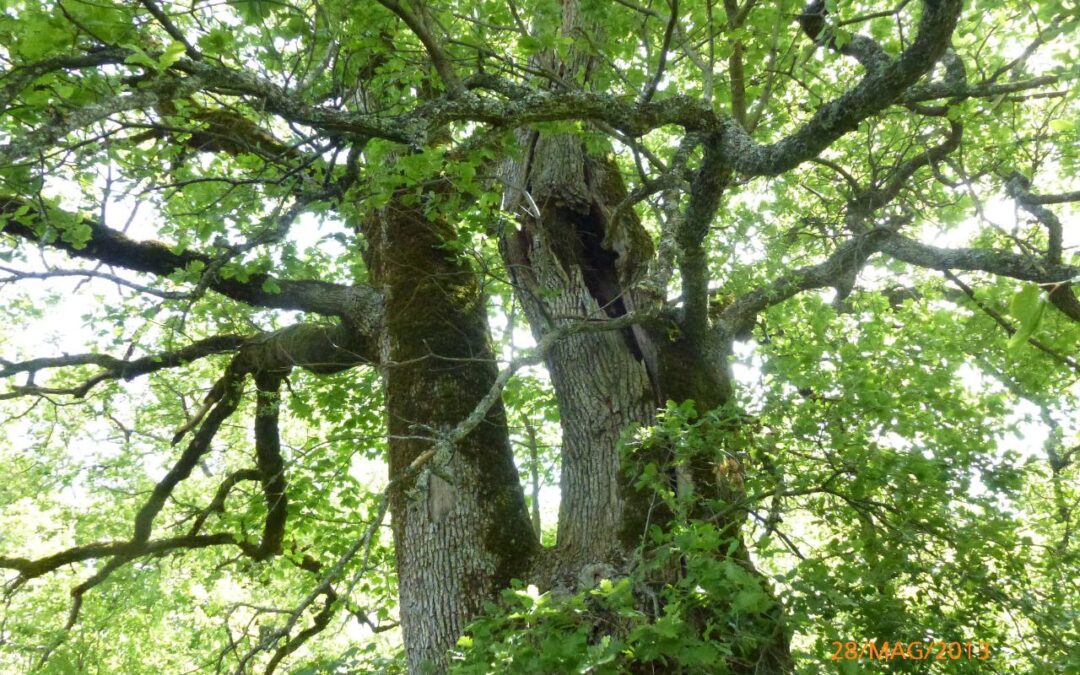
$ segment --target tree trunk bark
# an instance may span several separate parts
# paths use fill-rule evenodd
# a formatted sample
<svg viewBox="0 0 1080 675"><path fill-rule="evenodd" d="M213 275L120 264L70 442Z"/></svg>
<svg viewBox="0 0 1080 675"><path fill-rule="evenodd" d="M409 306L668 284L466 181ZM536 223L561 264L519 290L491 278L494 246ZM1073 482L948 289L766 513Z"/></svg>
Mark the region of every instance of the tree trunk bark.
<svg viewBox="0 0 1080 675"><path fill-rule="evenodd" d="M619 571L634 554L649 524L663 525L671 515L633 488L634 477L627 476L619 444L628 430L653 423L656 410L669 400L679 403L692 399L701 414L730 400L731 385L723 354L709 354L685 337L646 324L620 331L578 334L557 343L545 356L558 401L563 436L560 510L556 551L539 558L531 577L551 587L581 584L584 571L599 565ZM657 311L663 302L635 286L653 255L651 239L631 209L616 209L627 196L615 163L589 154L579 136L534 133L526 140L529 151L506 170L509 185L506 208L530 215L520 218L520 229L505 235L500 248L536 338L567 322L616 317L631 311ZM687 464L683 475L673 477L702 504L723 494L729 501L739 499L731 490L742 486L741 463L706 459ZM775 622L774 641L763 643L757 663L770 672L785 672L789 665L787 640L778 611L769 620ZM741 539L742 518L736 514L718 525L727 535ZM741 540L731 558L758 575ZM643 459L662 465L671 459L661 447L657 456ZM714 515L694 508L690 516L706 519ZM726 542L716 555L728 555Z"/></svg>
<svg viewBox="0 0 1080 675"><path fill-rule="evenodd" d="M523 221L521 229L503 238L502 251L522 304L537 340L562 325L626 314L629 298L622 293L622 286L636 271L627 261L647 258L652 248L643 230L634 242L618 241L614 227L609 227L605 217L621 195L602 194L615 185L612 166L586 157L579 138L569 135L533 134L527 140L530 150L524 161L510 169L509 207L533 210ZM555 388L563 433L560 510L557 542L561 558L579 565L610 560L619 550L625 487L620 471L619 441L628 428L651 423L658 400L633 329L621 331L575 334L556 343L544 358ZM627 249L624 257L612 251L617 244ZM628 220L626 228L641 228L640 223ZM648 250L628 250L632 244Z"/></svg>
<svg viewBox="0 0 1080 675"><path fill-rule="evenodd" d="M448 465L434 473L420 475L414 485L390 491L390 507L397 561L401 621L410 673L446 671L446 655L470 620L514 578L521 578L538 544L531 525L510 446L504 410L499 403L490 410L485 420L456 447ZM368 225L368 257L373 280L385 293L386 309L380 348L389 434L389 468L391 480L401 475L420 454L432 448L434 438L465 419L491 387L497 372L489 341L485 298L476 274L463 259L442 247L454 235L451 226L424 217L422 206L407 203L407 196L399 196Z"/></svg>
<svg viewBox="0 0 1080 675"><path fill-rule="evenodd" d="M695 400L699 410L715 408L731 397L726 368L710 368L700 348L653 326L639 325L621 331L577 334L556 343L545 358L557 396L563 435L558 541L560 568L616 559L639 540L650 508L623 472L619 446L625 434L635 427L650 425L666 400ZM610 157L588 152L581 134L524 132L517 137L526 150L521 159L508 161L505 168L504 210L523 215L520 229L501 238L501 252L536 339L563 324L659 310L665 298L652 296L638 284L654 255L652 240L632 208L618 208L627 197L624 180ZM541 53L531 64L570 80L581 78L588 87L591 57L574 49L565 54ZM563 1L561 34L572 38L583 29L578 0Z"/></svg>

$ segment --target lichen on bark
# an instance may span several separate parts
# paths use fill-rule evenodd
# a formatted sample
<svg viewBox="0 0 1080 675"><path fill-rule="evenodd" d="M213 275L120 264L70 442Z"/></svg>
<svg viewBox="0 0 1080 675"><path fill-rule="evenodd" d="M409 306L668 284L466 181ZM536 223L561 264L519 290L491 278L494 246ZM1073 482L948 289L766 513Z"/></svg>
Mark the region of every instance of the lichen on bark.
<svg viewBox="0 0 1080 675"><path fill-rule="evenodd" d="M380 366L384 380L390 451L389 468L391 478L403 474L413 461L437 441L439 435L468 416L493 385L497 372L489 340L485 300L478 276L465 260L446 249L454 230L446 223L426 216L419 207L394 200L365 226L372 279L385 295L385 318L380 340ZM390 497L403 625L410 669L418 672L424 662L441 672L446 656L469 620L513 578L523 576L536 543L510 446L504 410L498 403L489 410L484 421L456 445L446 465L419 490L395 490ZM437 510L428 501L438 498Z"/></svg>

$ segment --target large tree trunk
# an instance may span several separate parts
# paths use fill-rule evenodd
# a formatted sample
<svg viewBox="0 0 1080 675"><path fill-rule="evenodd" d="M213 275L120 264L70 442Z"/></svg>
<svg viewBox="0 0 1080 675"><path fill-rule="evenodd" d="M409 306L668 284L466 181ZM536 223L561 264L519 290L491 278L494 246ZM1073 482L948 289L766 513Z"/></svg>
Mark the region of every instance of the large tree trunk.
<svg viewBox="0 0 1080 675"><path fill-rule="evenodd" d="M443 672L447 650L453 646L469 620L513 578L522 578L537 544L526 508L509 441L504 410L496 404L478 427L456 446L449 464L436 475L424 473L416 485L391 491L390 509L396 552L401 618L410 672ZM450 226L424 218L421 206L409 204L400 195L368 226L369 258L373 279L386 295L386 318L381 340L381 361L388 417L390 478L399 478L416 458L433 446L434 437L466 419L493 384L497 371L489 341L485 298L476 274L462 258L441 247L454 232Z"/></svg>
<svg viewBox="0 0 1080 675"><path fill-rule="evenodd" d="M710 367L700 348L658 326L641 324L620 331L576 334L557 343L544 357L557 395L563 434L557 566L565 568L616 560L640 539L651 501L636 493L623 470L619 447L627 431L652 424L656 410L668 400L695 400L699 410L716 408L731 396L726 367ZM652 240L632 208L619 208L627 197L624 181L611 157L588 153L582 135L528 131L517 136L525 149L522 158L505 163L504 209L521 215L519 230L503 237L500 249L536 339L564 324L660 310L664 301L638 285L654 255ZM533 66L588 85L591 58L573 49L565 54L544 53L534 57ZM578 0L563 0L561 33L572 38L584 29Z"/></svg>
<svg viewBox="0 0 1080 675"><path fill-rule="evenodd" d="M653 423L657 409L669 399L679 403L692 399L701 413L724 405L731 397L730 375L725 362L730 344L709 350L700 331L670 331L647 322L621 331L577 334L558 342L544 355L557 397L563 434L557 549L538 558L530 577L545 586L572 586L593 582L591 570L628 570L650 524L663 526L674 514L657 507L651 496L635 490L620 448L628 430ZM581 135L532 131L518 135L526 152L505 166L504 208L520 215L520 229L504 234L500 249L536 339L567 323L621 316L629 312L650 313L663 309L664 300L638 284L654 257L652 241L632 208L623 208L627 195L622 177L612 159L588 151ZM737 500L742 481L741 464L722 462L731 479L716 469L721 457L703 457L676 470L672 485L702 505L691 508L690 517L717 520L704 505L723 497ZM732 672L784 672L790 669L789 649L778 608L764 618L764 633L771 635L727 663ZM758 574L741 539L742 518L737 513L720 519L719 528L738 543L733 551L726 542L715 552L718 557L730 555L754 574ZM588 59L572 53L566 61L547 53L536 64L569 79L588 78ZM576 0L563 2L563 34L572 35L581 27ZM663 447L649 450L656 455L638 459L663 465L671 459ZM730 598L716 598L717 605L726 605Z"/></svg>
<svg viewBox="0 0 1080 675"><path fill-rule="evenodd" d="M638 549L649 523L661 525L672 516L654 503L650 496L633 490L634 477L627 475L619 443L630 428L649 425L664 402L693 400L701 413L727 403L732 391L723 355L709 354L678 333L648 323L624 330L574 335L555 344L545 356L558 400L563 435L560 512L557 549L539 560L532 573L535 580L553 585L588 580L582 572L596 565L619 571ZM650 296L636 285L653 253L651 240L632 210L615 208L626 196L622 178L612 160L589 155L580 136L534 133L526 139L529 152L508 168L507 206L525 214L520 229L503 237L502 251L525 312L538 339L563 323L620 316L630 312L655 312L663 299ZM704 503L721 495L731 499L733 488L716 469L721 458L703 458L688 465L671 479ZM762 643L760 653L748 659L766 672L784 672L789 666L787 639L778 612L765 619L775 623L774 640ZM743 518L735 514L718 523L727 535L739 541L732 558L757 574L739 533ZM645 458L661 465L670 459L663 448L652 449L658 456ZM689 515L705 519L716 515L695 509ZM726 542L715 555L726 556L730 550ZM742 660L728 664L734 672L740 672ZM724 470L742 471L735 462ZM741 486L741 474L730 481Z"/></svg>
<svg viewBox="0 0 1080 675"><path fill-rule="evenodd" d="M391 505L398 565L401 614L410 672L421 672L425 663L444 670L446 653L469 620L516 575L547 587L576 587L590 568L624 569L642 540L647 521L660 524L670 515L657 511L650 496L635 490L621 455L621 440L632 428L650 425L665 400L694 400L702 411L724 404L731 394L725 368L709 368L701 347L655 326L638 325L619 331L575 333L555 343L544 357L555 388L563 434L558 540L555 550L540 553L528 516L508 440L504 413L500 406L456 450L449 467L450 484L435 474L424 478L419 490L393 492ZM521 134L527 151L521 159L507 163L506 209L529 215L500 241L501 250L532 329L538 339L565 324L658 310L664 298L650 296L635 286L654 256L651 239L632 209L616 209L627 196L621 175L610 157L588 153L581 135L532 132ZM484 300L476 274L463 259L442 247L454 229L424 217L421 205L409 205L402 194L371 224L369 258L374 279L387 296L382 358L389 421L391 477L399 476L431 443L417 437L460 423L489 389L496 374L488 339ZM707 463L683 478L697 490L717 489L713 465ZM547 65L568 75L588 68L586 61L572 54L569 63ZM564 3L564 32L571 33L578 23L575 1ZM726 529L737 537L738 522ZM743 548L738 555L752 570Z"/></svg>
<svg viewBox="0 0 1080 675"><path fill-rule="evenodd" d="M605 188L621 186L611 175L615 167L584 156L581 139L571 135L531 134L527 156L509 172L511 185L519 189L507 196L512 209L527 203L533 214L523 219L521 229L503 239L502 250L521 302L537 339L562 325L626 314L629 298L621 293L622 284L636 272L628 262L636 255L645 260L652 249L644 232L632 242L618 242L625 248L632 245L648 249L615 254L605 215L621 195L604 195ZM629 428L650 423L659 402L633 329L574 335L557 342L545 356L557 397L563 434L558 545L562 562L580 565L609 560L623 548L620 538L626 494L620 470L619 441ZM628 218L627 229L642 226Z"/></svg>

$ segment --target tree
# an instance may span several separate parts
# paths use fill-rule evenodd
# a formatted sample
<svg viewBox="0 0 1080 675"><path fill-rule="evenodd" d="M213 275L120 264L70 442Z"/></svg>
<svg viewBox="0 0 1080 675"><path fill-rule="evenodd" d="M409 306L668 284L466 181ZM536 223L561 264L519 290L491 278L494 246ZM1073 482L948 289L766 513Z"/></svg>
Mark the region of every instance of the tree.
<svg viewBox="0 0 1080 675"><path fill-rule="evenodd" d="M0 209L8 326L72 302L27 288L72 288L95 299L83 318L86 352L15 354L0 362L6 419L0 567L8 571L0 660L8 668L100 672L378 668L619 672L815 672L850 639L984 641L1001 672L1064 672L1077 665L1076 433L1079 259L1068 226L1077 165L1076 10L1063 3L929 1L874 4L597 0L305 2L8 2L4 3ZM554 547L541 545L537 485L549 465L557 465L560 502ZM405 659L385 661L360 647L399 619ZM355 620L367 635L343 655L330 631ZM1007 433L1047 434L1042 448L1009 448ZM388 482L355 479L357 467L386 461ZM508 355L519 327L530 329L536 348ZM64 446L108 437L81 460ZM523 489L518 464L532 473L531 495ZM956 667L983 672L969 653Z"/></svg>

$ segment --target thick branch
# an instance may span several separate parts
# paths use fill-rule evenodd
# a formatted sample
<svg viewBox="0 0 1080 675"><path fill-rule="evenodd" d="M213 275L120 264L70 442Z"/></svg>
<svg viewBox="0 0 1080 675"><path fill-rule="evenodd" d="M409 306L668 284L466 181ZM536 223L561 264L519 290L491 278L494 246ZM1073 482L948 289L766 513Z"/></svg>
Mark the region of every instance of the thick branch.
<svg viewBox="0 0 1080 675"><path fill-rule="evenodd" d="M141 3L150 13L173 39L184 45L185 51L191 59L201 59L200 53L196 50L172 21L156 3L152 0L140 0Z"/></svg>
<svg viewBox="0 0 1080 675"><path fill-rule="evenodd" d="M708 323L708 265L704 242L715 215L722 195L731 174L723 164L714 138L706 142L703 162L691 185L689 201L685 214L679 223L675 235L679 258L679 269L682 277L684 312L683 326L689 336L700 344L707 331Z"/></svg>
<svg viewBox="0 0 1080 675"><path fill-rule="evenodd" d="M817 155L838 138L856 129L860 121L892 104L935 65L947 47L961 9L961 0L925 0L916 40L897 58L868 73L853 89L820 107L809 121L796 132L771 146L759 146L732 120L724 125L724 158L737 172L753 175L778 175Z"/></svg>
<svg viewBox="0 0 1080 675"><path fill-rule="evenodd" d="M197 341L178 350L167 352L162 352L132 360L119 359L105 354L90 353L38 358L20 362L11 362L0 359L0 377L7 377L21 372L32 373L40 370L82 365L97 365L103 367L108 378L130 380L139 376L160 370L179 366L210 355L231 351L240 347L247 338L237 335L220 335Z"/></svg>
<svg viewBox="0 0 1080 675"><path fill-rule="evenodd" d="M826 20L827 12L824 0L813 0L798 18L799 23L806 35L814 41L840 53L852 57L862 65L869 74L875 74L888 65L890 58L876 42L865 36L857 34L848 34L842 44L837 38L834 31L828 28Z"/></svg>
<svg viewBox="0 0 1080 675"><path fill-rule="evenodd" d="M128 139L132 144L155 138L171 137L175 141L199 152L220 152L235 156L245 152L255 154L270 162L294 166L309 166L320 160L318 156L306 155L297 147L286 143L278 139L251 120L237 112L225 109L187 112L185 122L194 122L202 127L153 125L146 131ZM185 101L185 111L195 104Z"/></svg>
<svg viewBox="0 0 1080 675"><path fill-rule="evenodd" d="M1076 202L1080 201L1080 191L1073 191L1059 194L1040 194L1028 193L1025 199L1028 203L1043 205Z"/></svg>
<svg viewBox="0 0 1080 675"><path fill-rule="evenodd" d="M348 320L335 324L318 324L308 323L298 324L252 338L245 343L237 357L237 367L244 372L267 372L286 373L294 367L300 367L317 374L329 374L341 372L365 363L375 363L379 359L375 337L359 331Z"/></svg>
<svg viewBox="0 0 1080 675"><path fill-rule="evenodd" d="M129 50L118 48L107 48L88 54L60 55L16 67L0 75L0 81L6 82L0 90L0 109L6 109L14 97L37 78L49 73L64 70L74 70L99 67L104 65L122 63L131 54Z"/></svg>
<svg viewBox="0 0 1080 675"><path fill-rule="evenodd" d="M450 62L436 37L432 34L423 16L418 16L405 8L395 0L377 0L381 5L389 10L401 19L421 42L427 52L432 64L450 95L454 97L459 96L464 92L464 87L454 71Z"/></svg>
<svg viewBox="0 0 1080 675"><path fill-rule="evenodd" d="M901 97L900 102L906 104L917 103L945 98L955 101L960 101L972 98L993 98L1006 95L1038 88L1060 82L1059 76L1042 76L1035 78L999 84L989 83L981 83L973 85L968 85L964 83L942 82L933 82L915 86L911 88Z"/></svg>
<svg viewBox="0 0 1080 675"><path fill-rule="evenodd" d="M756 315L769 307L783 302L803 291L834 286L840 280L853 276L878 249L880 243L893 233L888 228L877 228L848 240L823 262L794 270L765 285L738 298L719 314L716 324L717 330L726 336L735 335L750 328Z"/></svg>
<svg viewBox="0 0 1080 675"><path fill-rule="evenodd" d="M283 378L280 374L264 371L254 375L257 388L257 405L254 428L256 457L267 510L263 533L256 559L262 559L280 553L285 532L287 509L286 481L284 475L284 462L282 458L278 426L279 388Z"/></svg>
<svg viewBox="0 0 1080 675"><path fill-rule="evenodd" d="M953 249L931 246L895 233L881 243L880 250L895 258L916 266L942 271L961 270L984 272L1054 287L1048 297L1056 307L1073 320L1080 321L1080 305L1069 285L1080 279L1080 268L1072 266L1049 263L1011 252L991 249L961 248Z"/></svg>
<svg viewBox="0 0 1080 675"><path fill-rule="evenodd" d="M1006 184L1006 192L1015 200L1019 206L1032 215L1041 224L1048 230L1048 246L1046 254L1047 261L1052 264L1061 264L1063 251L1063 233L1062 224L1055 213L1043 205L1049 203L1060 203L1052 198L1070 197L1070 194L1058 195L1050 195L1051 199L1047 202L1032 193L1030 182L1027 178L1018 173L1013 173ZM1066 199L1060 199L1060 201L1073 201ZM1075 193L1079 200L1080 193Z"/></svg>
<svg viewBox="0 0 1080 675"><path fill-rule="evenodd" d="M247 340L229 365L229 371L238 377L247 374L285 376L295 367L301 367L317 374L337 373L363 363L373 362L376 352L376 341L374 337L358 331L346 320L336 325L298 324ZM212 405L222 399L227 378L223 377L215 385L198 411L174 433L174 444L199 423Z"/></svg>
<svg viewBox="0 0 1080 675"><path fill-rule="evenodd" d="M211 443L222 423L231 416L240 403L242 392L243 378L230 366L219 383L221 391L219 399L172 468L156 485L150 496L140 509L135 518L132 542L143 543L149 540L154 519L164 506L176 485L188 477L200 459L209 451Z"/></svg>
<svg viewBox="0 0 1080 675"><path fill-rule="evenodd" d="M53 555L35 560L20 558L8 558L0 557L0 568L12 569L19 572L20 578L24 581L42 576L69 564L107 557L121 556L130 557L166 552L181 549L191 550L229 544L234 544L243 548L247 547L228 533L218 533L209 535L183 536L156 540L100 542L72 548Z"/></svg>
<svg viewBox="0 0 1080 675"><path fill-rule="evenodd" d="M925 244L895 233L881 244L880 250L893 257L916 266L942 271L953 270L979 271L1042 284L1050 284L1066 282L1080 275L1080 268L1066 265L1052 265L1036 259L1007 251L973 248L944 248Z"/></svg>
<svg viewBox="0 0 1080 675"><path fill-rule="evenodd" d="M109 97L103 101L84 106L63 114L58 114L48 122L33 130L14 138L10 143L0 146L0 165L16 164L49 148L69 134L86 128L115 114L135 110L144 110L152 108L164 100L187 97L203 88L205 84L197 77L178 79L162 77L152 81L140 89L122 95Z"/></svg>
<svg viewBox="0 0 1080 675"><path fill-rule="evenodd" d="M348 316L372 331L381 318L381 294L368 286L347 286L312 280L295 281L280 279L264 274L254 274L246 281L216 277L210 280L209 287L230 298L261 307L308 311L325 315ZM92 219L83 218L80 224L90 231L88 242L81 248L59 238L44 245L66 252L73 257L88 259L134 271L166 276L195 262L209 266L215 259L208 255L190 251L175 252L162 242L137 241ZM17 197L0 196L0 222L4 222L2 232L33 241L39 241L38 233L30 222L38 211L34 204ZM264 289L277 286L280 292L271 292Z"/></svg>
<svg viewBox="0 0 1080 675"><path fill-rule="evenodd" d="M0 378L27 372L30 376L27 384L13 387L10 393L0 394L0 399L39 394L70 395L80 399L101 382L118 379L130 380L136 377L185 364L211 355L236 351L232 366L237 373L275 372L284 374L296 366L317 374L337 373L377 359L376 338L359 329L348 320L334 324L301 323L257 336L222 335L199 340L178 350L159 353L131 360L119 359L110 355L91 353L37 358L20 362L0 360ZM78 366L97 365L104 369L80 385L67 388L46 388L32 384L33 375L40 370ZM199 421L198 417L183 428L184 433Z"/></svg>

